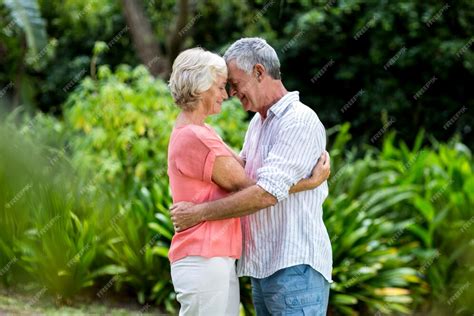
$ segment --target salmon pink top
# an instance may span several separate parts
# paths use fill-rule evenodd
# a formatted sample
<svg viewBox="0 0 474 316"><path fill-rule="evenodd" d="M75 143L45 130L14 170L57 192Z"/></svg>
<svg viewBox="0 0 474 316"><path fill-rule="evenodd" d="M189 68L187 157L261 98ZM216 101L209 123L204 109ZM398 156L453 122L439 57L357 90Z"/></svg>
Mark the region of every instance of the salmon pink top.
<svg viewBox="0 0 474 316"><path fill-rule="evenodd" d="M172 132L168 150L168 174L174 203L186 201L198 204L223 198L229 194L212 181L212 173L215 160L217 156L232 156L232 154L215 131L210 126L190 125L175 128ZM239 217L230 219L203 222L186 230L177 233L173 236L169 252L169 258L172 263L187 256L217 257L222 256L238 259L241 255L242 245L242 235Z"/></svg>

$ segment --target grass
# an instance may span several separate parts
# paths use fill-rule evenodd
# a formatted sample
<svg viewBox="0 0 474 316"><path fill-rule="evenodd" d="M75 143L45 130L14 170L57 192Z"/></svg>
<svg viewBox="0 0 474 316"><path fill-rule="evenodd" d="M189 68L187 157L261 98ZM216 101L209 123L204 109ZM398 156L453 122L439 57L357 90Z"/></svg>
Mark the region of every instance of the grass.
<svg viewBox="0 0 474 316"><path fill-rule="evenodd" d="M83 297L75 298L74 302L68 305L57 305L52 298L44 296L37 302L35 302L35 295L38 297L41 291L28 291L30 292L14 290L13 291L0 288L0 315L94 315L163 315L172 315L163 312L155 306L147 305L140 305L129 299L131 298L121 300L117 297L111 298L106 298L95 301L88 297Z"/></svg>

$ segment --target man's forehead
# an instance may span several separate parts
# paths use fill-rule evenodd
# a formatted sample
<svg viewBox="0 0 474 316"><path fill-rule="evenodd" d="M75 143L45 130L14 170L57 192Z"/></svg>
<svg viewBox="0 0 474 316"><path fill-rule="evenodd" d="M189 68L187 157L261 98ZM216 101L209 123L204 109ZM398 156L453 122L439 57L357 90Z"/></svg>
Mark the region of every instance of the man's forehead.
<svg viewBox="0 0 474 316"><path fill-rule="evenodd" d="M228 63L228 79L231 80L237 79L239 77L246 73L240 69L236 66L234 61L232 61Z"/></svg>

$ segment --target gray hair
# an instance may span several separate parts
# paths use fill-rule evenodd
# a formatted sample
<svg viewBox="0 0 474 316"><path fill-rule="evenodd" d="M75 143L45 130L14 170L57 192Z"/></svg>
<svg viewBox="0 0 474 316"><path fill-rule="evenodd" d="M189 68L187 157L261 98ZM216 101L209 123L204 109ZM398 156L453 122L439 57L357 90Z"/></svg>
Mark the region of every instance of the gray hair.
<svg viewBox="0 0 474 316"><path fill-rule="evenodd" d="M227 67L223 58L218 55L198 47L186 50L180 53L175 60L173 64L172 71L169 82L169 87L174 100L178 107L185 111L193 111L196 107L200 98L200 94L208 90L217 80L217 76L222 76L227 77Z"/></svg>
<svg viewBox="0 0 474 316"><path fill-rule="evenodd" d="M237 67L250 75L253 69L256 64L262 64L273 79L281 79L280 68L280 62L276 52L264 39L256 37L251 38L242 38L231 45L224 54L224 58L227 63L234 61Z"/></svg>

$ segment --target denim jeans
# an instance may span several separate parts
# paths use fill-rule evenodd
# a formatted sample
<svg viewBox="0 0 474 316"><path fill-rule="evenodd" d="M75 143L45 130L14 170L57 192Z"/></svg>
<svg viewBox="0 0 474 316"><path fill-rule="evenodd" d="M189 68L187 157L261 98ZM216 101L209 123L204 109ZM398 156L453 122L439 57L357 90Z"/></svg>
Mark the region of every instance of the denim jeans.
<svg viewBox="0 0 474 316"><path fill-rule="evenodd" d="M318 272L308 265L303 264L282 269L276 272L272 275L263 279L251 278L253 302L258 316L308 315L315 316L326 315L328 305L329 291L330 286L328 281Z"/></svg>

